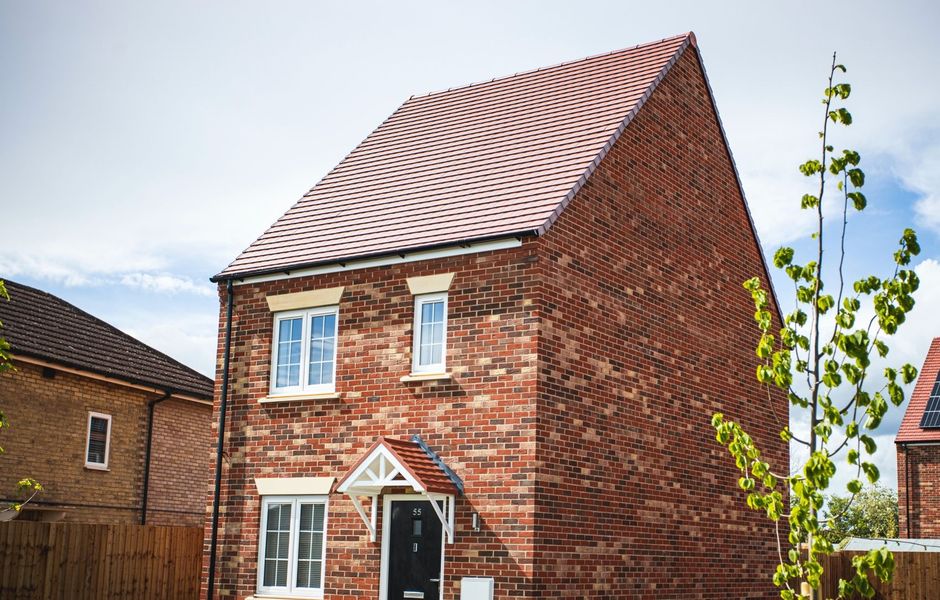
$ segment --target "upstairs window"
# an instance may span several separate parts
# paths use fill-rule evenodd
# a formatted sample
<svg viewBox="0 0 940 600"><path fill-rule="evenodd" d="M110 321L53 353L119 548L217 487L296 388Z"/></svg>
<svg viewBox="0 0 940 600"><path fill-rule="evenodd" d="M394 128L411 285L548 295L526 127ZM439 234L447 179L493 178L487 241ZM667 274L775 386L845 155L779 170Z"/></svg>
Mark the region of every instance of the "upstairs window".
<svg viewBox="0 0 940 600"><path fill-rule="evenodd" d="M338 322L338 307L323 307L301 311L292 311L278 314L275 319L271 385L271 394L300 393L327 393L335 391L335 376Z"/></svg>
<svg viewBox="0 0 940 600"><path fill-rule="evenodd" d="M85 467L93 469L107 470L110 446L111 416L106 414L89 412L86 440L86 450Z"/></svg>
<svg viewBox="0 0 940 600"><path fill-rule="evenodd" d="M259 540L258 591L262 593L278 593L317 598L322 597L326 548L326 496L266 496L262 502L262 512L261 535Z"/></svg>
<svg viewBox="0 0 940 600"><path fill-rule="evenodd" d="M417 373L445 373L447 313L447 293L440 293L420 295L415 297L415 313L412 372Z"/></svg>

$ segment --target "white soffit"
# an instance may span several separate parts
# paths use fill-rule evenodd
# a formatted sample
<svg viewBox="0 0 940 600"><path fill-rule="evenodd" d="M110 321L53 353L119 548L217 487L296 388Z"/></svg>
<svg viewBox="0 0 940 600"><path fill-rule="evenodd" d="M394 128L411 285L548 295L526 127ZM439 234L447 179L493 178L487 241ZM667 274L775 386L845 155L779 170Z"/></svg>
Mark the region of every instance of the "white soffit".
<svg viewBox="0 0 940 600"><path fill-rule="evenodd" d="M332 288L285 294L266 296L270 312L275 312L334 305L338 304L345 288L341 286Z"/></svg>
<svg viewBox="0 0 940 600"><path fill-rule="evenodd" d="M454 273L446 273L442 274L407 278L407 283L409 287L411 294L416 295L447 291L451 285L454 277Z"/></svg>
<svg viewBox="0 0 940 600"><path fill-rule="evenodd" d="M281 478L255 478L255 484L259 495L263 496L278 495L326 495L330 493L335 478L331 477L285 477Z"/></svg>

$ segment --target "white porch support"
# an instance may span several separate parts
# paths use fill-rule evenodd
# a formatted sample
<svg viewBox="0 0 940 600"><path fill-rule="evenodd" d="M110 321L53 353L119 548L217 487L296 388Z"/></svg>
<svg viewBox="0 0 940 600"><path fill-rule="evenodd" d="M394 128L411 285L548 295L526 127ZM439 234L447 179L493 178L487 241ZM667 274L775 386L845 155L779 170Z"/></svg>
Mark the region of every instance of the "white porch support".
<svg viewBox="0 0 940 600"><path fill-rule="evenodd" d="M425 494L431 502L432 507L441 522L447 538L447 543L454 544L454 535L455 531L454 524L455 495L433 494L429 493ZM444 505L443 511L438 504L437 501L442 501Z"/></svg>
<svg viewBox="0 0 940 600"><path fill-rule="evenodd" d="M376 530L377 522L377 495L371 495L370 515L367 516L361 502L360 497L354 494L348 494L359 515L362 519L369 531L371 542L375 542L377 538Z"/></svg>

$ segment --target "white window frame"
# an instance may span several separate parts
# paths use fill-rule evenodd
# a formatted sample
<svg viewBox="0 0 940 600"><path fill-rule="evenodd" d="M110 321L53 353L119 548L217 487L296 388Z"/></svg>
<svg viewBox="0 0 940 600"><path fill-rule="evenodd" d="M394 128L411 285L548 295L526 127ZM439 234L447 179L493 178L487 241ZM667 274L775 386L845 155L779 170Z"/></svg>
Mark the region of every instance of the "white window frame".
<svg viewBox="0 0 940 600"><path fill-rule="evenodd" d="M442 374L446 372L448 309L448 292L443 292L435 293L416 295L414 305L413 345L412 350L412 373L419 374L438 373ZM425 365L419 365L422 324L422 308L424 304L443 301L443 324L441 362Z"/></svg>
<svg viewBox="0 0 940 600"><path fill-rule="evenodd" d="M110 447L110 441L112 430L112 415L89 411L86 428L86 445L84 459L84 466L89 469L100 470L108 470ZM102 419L107 421L107 431L105 443L104 459L104 463L89 462L89 456L92 418Z"/></svg>
<svg viewBox="0 0 940 600"><path fill-rule="evenodd" d="M339 323L339 307L334 305L301 310L286 311L275 313L272 337L270 374L270 396L307 393L311 394L330 393L336 392L337 360L339 341L338 331ZM307 383L309 379L309 349L311 340L310 321L312 317L328 315L335 315L333 354L333 375L331 383L311 385ZM280 321L301 318L301 345L299 385L277 387L277 362L279 347Z"/></svg>
<svg viewBox="0 0 940 600"><path fill-rule="evenodd" d="M256 589L259 594L276 594L280 597L313 598L323 598L326 573L326 552L328 540L328 533L329 500L327 495L306 495L300 496L273 495L262 497L259 533L258 538L257 582ZM297 540L299 536L300 512L299 508L301 504L320 504L324 505L323 538L321 564L321 584L319 588L303 588L295 586L295 570L297 562ZM268 511L269 504L288 504L292 504L288 552L287 586L263 586L264 564Z"/></svg>

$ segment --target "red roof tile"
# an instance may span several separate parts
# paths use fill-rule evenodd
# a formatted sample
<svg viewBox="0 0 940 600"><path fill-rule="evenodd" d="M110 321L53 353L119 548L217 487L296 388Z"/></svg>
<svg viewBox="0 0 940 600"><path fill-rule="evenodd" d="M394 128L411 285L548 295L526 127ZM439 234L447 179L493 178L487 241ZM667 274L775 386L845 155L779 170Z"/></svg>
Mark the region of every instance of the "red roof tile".
<svg viewBox="0 0 940 600"><path fill-rule="evenodd" d="M940 372L940 336L933 339L923 365L921 369L896 438L897 443L933 441L940 441L940 429L924 429L919 426L934 384Z"/></svg>
<svg viewBox="0 0 940 600"><path fill-rule="evenodd" d="M339 164L216 277L222 278L283 271L322 263L522 234L540 235L547 230L588 177L682 52L695 41L691 33L652 43L477 84L410 98Z"/></svg>

